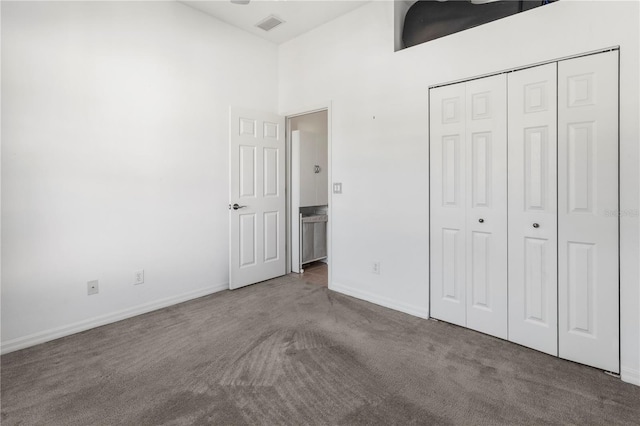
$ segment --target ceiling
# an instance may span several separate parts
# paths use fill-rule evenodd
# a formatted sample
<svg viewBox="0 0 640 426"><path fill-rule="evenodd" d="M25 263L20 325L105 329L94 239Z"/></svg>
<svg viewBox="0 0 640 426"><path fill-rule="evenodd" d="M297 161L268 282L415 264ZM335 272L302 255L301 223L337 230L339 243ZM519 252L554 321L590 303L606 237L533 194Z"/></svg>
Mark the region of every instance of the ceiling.
<svg viewBox="0 0 640 426"><path fill-rule="evenodd" d="M234 4L227 0L185 0L180 2L244 30L277 44L281 44L325 23L349 12L370 1L333 0L253 0L247 5ZM286 22L267 32L254 26L271 14Z"/></svg>

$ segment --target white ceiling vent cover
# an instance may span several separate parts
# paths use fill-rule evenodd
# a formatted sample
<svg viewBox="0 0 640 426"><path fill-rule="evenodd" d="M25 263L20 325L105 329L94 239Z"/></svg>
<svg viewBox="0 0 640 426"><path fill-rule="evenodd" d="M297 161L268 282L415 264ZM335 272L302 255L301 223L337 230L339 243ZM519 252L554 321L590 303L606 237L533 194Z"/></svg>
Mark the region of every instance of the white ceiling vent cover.
<svg viewBox="0 0 640 426"><path fill-rule="evenodd" d="M285 22L281 19L273 15L270 16L257 23L255 26L265 31L269 31L281 24Z"/></svg>

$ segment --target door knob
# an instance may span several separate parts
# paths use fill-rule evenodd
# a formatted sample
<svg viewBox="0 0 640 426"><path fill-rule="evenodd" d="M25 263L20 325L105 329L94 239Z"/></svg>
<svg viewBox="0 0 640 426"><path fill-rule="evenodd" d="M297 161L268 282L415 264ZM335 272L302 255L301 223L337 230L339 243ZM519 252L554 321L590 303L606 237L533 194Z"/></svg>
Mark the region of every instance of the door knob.
<svg viewBox="0 0 640 426"><path fill-rule="evenodd" d="M539 228L540 225L537 223L533 223L533 227L535 228Z"/></svg>
<svg viewBox="0 0 640 426"><path fill-rule="evenodd" d="M319 173L320 173L321 169L319 165L315 165L314 168L314 170L316 174Z"/></svg>
<svg viewBox="0 0 640 426"><path fill-rule="evenodd" d="M233 208L233 210L236 210L247 207L248 206L241 206L236 203L235 204L234 203L232 207L230 204L230 209Z"/></svg>
<svg viewBox="0 0 640 426"><path fill-rule="evenodd" d="M479 221L479 223L484 223L484 219L481 218L477 221Z"/></svg>

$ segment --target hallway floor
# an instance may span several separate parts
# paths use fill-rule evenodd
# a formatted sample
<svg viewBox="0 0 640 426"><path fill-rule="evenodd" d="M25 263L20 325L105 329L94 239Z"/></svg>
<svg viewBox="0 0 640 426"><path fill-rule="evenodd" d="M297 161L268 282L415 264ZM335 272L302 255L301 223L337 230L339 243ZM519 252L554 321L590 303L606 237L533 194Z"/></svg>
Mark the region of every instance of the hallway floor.
<svg viewBox="0 0 640 426"><path fill-rule="evenodd" d="M326 263L320 262L314 262L309 264L304 265L303 272L299 277L303 279L304 281L309 283L316 284L326 287L328 286L328 267Z"/></svg>

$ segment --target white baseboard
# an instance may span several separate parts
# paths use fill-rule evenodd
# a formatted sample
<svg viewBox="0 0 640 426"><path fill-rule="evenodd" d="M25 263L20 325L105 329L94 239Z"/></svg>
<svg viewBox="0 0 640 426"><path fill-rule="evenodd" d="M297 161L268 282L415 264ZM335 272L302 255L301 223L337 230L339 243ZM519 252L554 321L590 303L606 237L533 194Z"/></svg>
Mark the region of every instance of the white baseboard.
<svg viewBox="0 0 640 426"><path fill-rule="evenodd" d="M4 354L36 345L87 330L112 323L163 308L228 289L228 283L203 288L178 295L169 297L100 316L95 317L36 333L10 340L2 343L0 349L0 353Z"/></svg>
<svg viewBox="0 0 640 426"><path fill-rule="evenodd" d="M622 368L621 366L621 380L625 382L639 386L640 386L640 371L638 370L633 369L629 368L623 366Z"/></svg>
<svg viewBox="0 0 640 426"><path fill-rule="evenodd" d="M330 283L329 289L340 293L360 299L388 308L421 318L428 319L429 317L429 312L427 308L402 303L392 299L350 287L337 283Z"/></svg>

